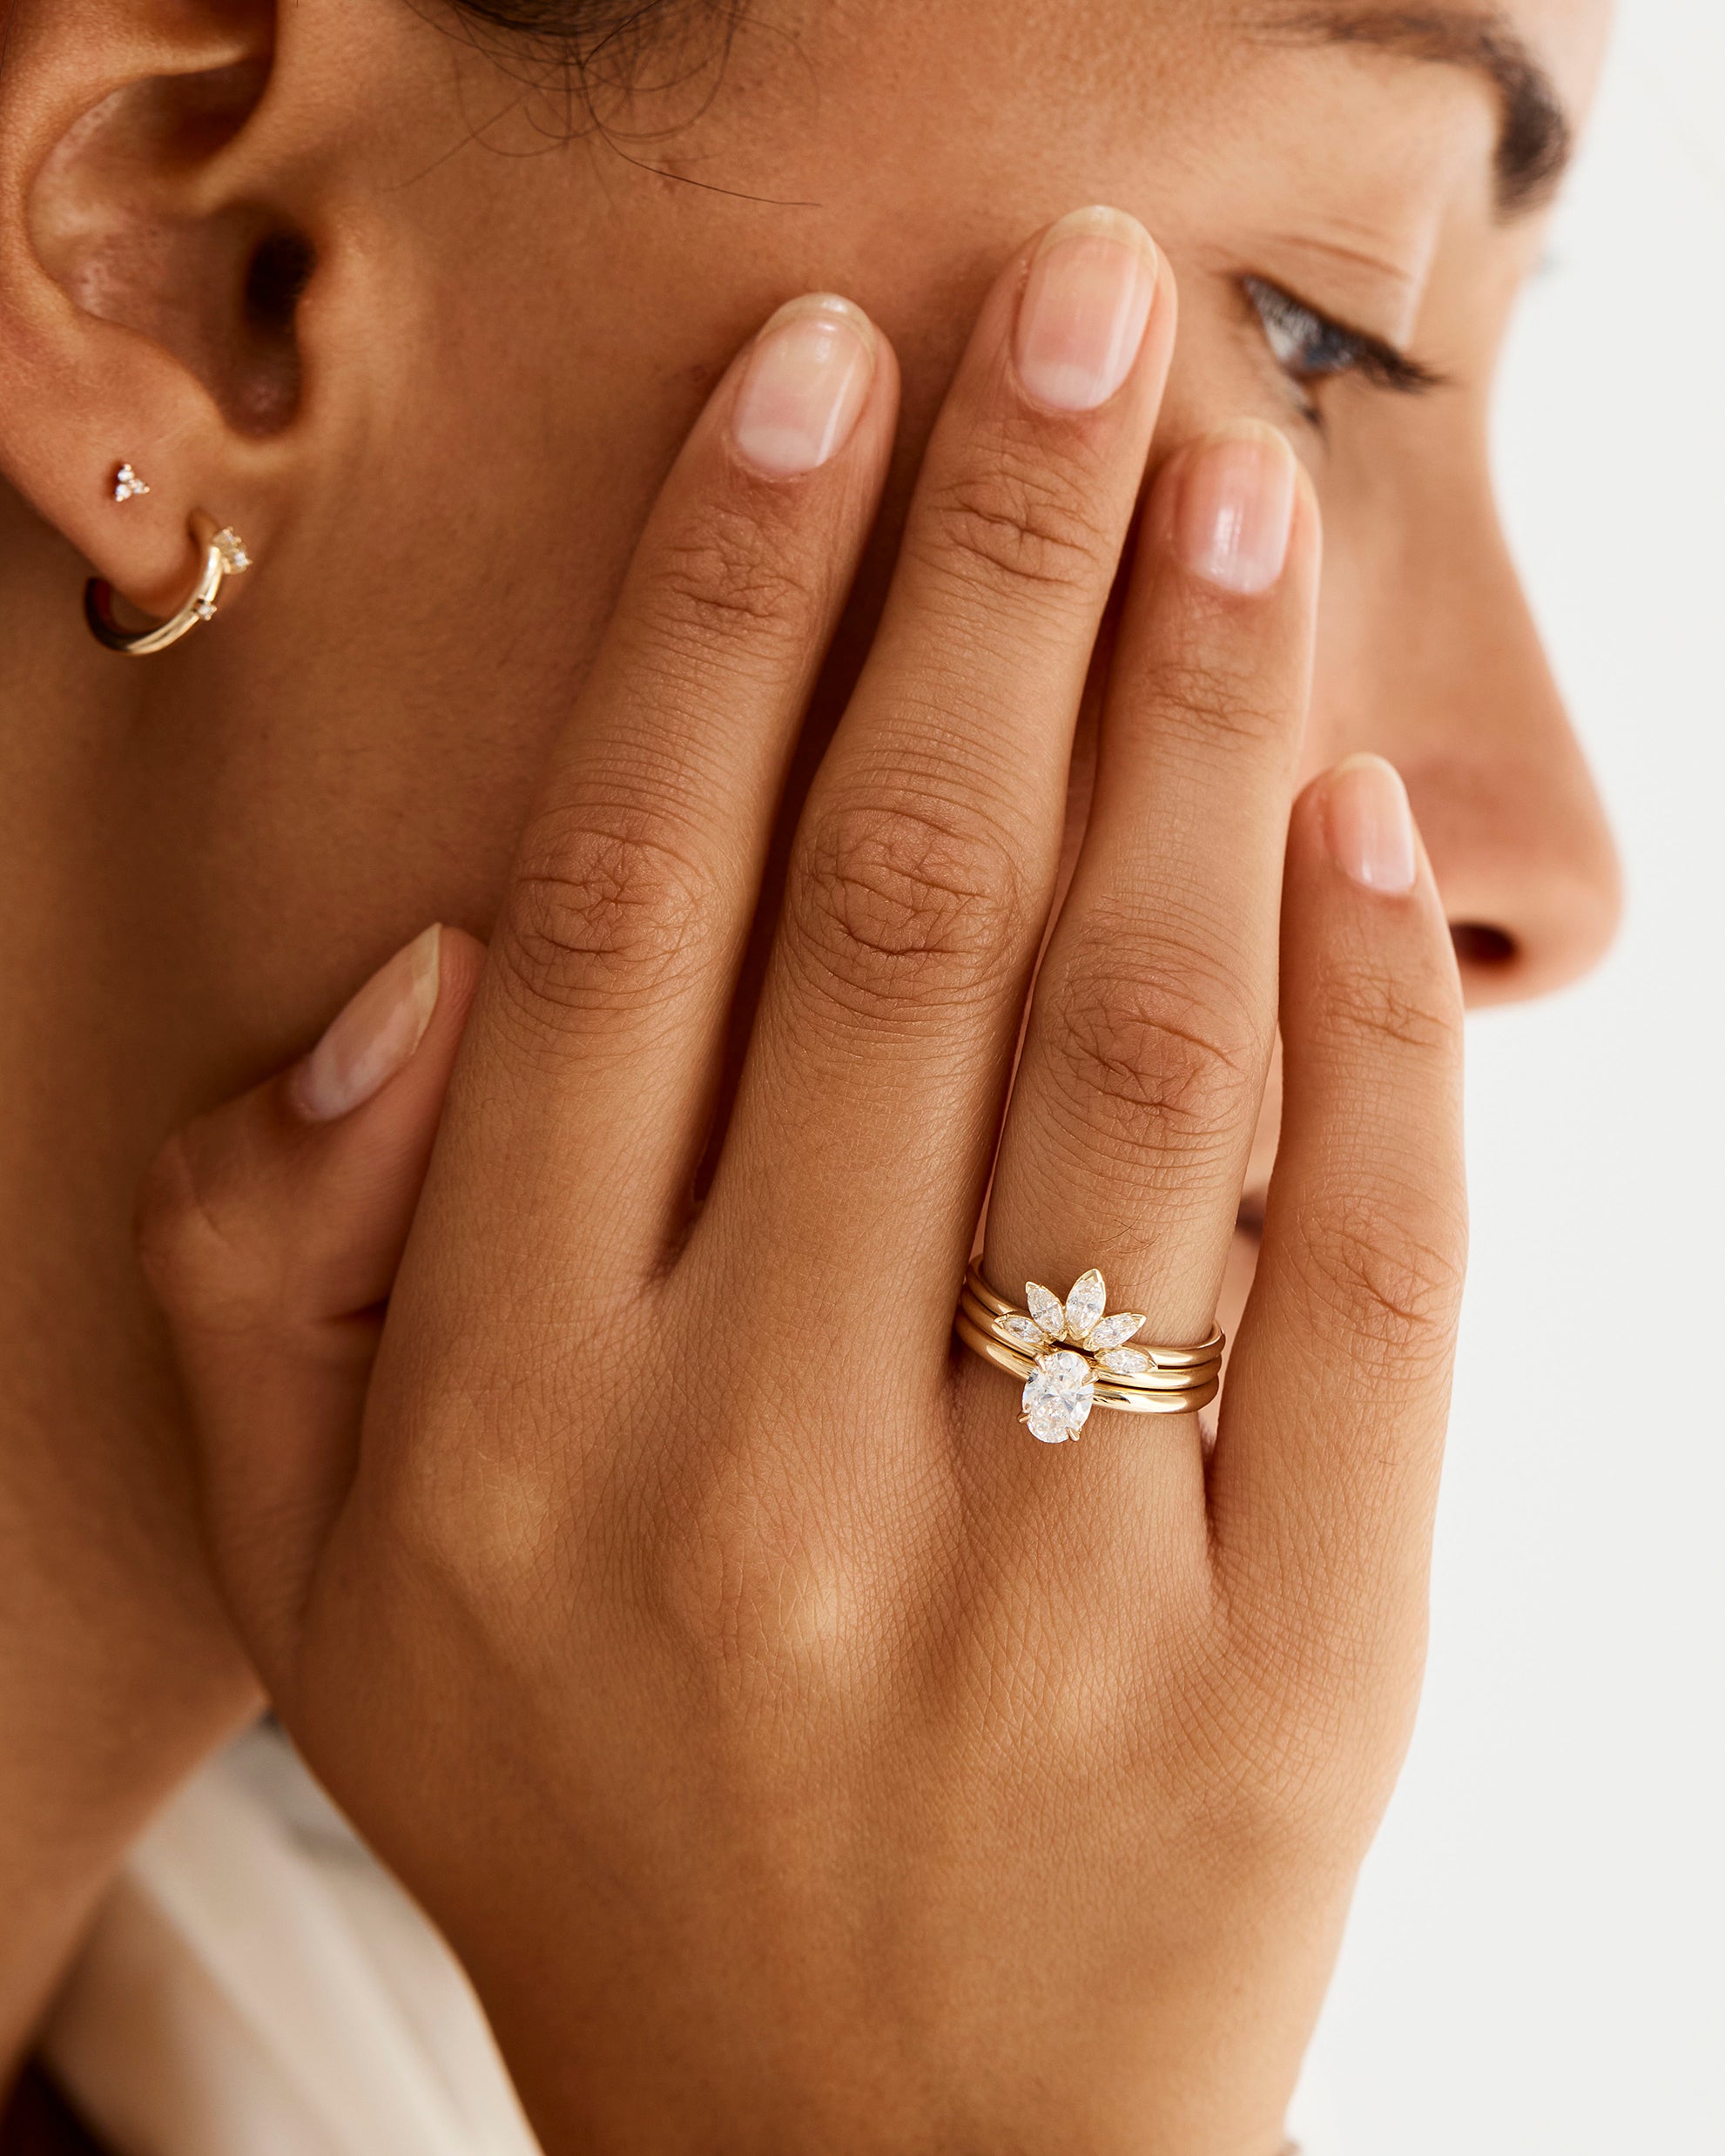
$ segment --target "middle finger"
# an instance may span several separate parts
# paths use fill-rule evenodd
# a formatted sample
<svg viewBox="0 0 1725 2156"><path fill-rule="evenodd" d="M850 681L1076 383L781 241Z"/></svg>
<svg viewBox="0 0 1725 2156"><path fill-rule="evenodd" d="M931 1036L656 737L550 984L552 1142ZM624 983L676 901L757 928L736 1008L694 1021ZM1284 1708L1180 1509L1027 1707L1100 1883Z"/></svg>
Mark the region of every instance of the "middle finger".
<svg viewBox="0 0 1725 2156"><path fill-rule="evenodd" d="M781 1324L787 1281L812 1305L853 1290L857 1277L893 1285L910 1332L922 1325L937 1368L949 1314L916 1288L949 1279L972 1235L1028 982L1055 886L1074 730L1096 636L1138 494L1172 347L1173 285L1142 226L1119 212L1095 209L1064 219L1014 264L990 295L927 450L879 637L807 802L796 840L776 948L704 1232L728 1235L744 1277L771 1276Z"/></svg>

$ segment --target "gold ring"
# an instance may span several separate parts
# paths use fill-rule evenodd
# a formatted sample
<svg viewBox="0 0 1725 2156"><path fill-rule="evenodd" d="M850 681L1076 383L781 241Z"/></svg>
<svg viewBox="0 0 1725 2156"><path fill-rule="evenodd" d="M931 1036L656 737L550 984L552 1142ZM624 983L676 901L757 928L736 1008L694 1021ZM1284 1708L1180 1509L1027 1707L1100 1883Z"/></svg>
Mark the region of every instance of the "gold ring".
<svg viewBox="0 0 1725 2156"><path fill-rule="evenodd" d="M1095 1407L1135 1413L1190 1413L1210 1403L1218 1391L1224 1337L1219 1328L1196 1346L1150 1346L1135 1339L1147 1321L1142 1312L1106 1313L1106 1292L1102 1273L1092 1268L1079 1278L1064 1301L1035 1283L1026 1283L1028 1309L1019 1310L989 1288L974 1263L967 1274L955 1319L955 1331L965 1345L996 1366L1025 1381L1021 1418L1041 1442L1057 1443L1076 1438Z"/></svg>
<svg viewBox="0 0 1725 2156"><path fill-rule="evenodd" d="M202 563L193 590L173 616L135 631L124 629L113 616L113 590L105 579L91 578L85 586L84 608L87 623L98 641L111 650L131 656L151 656L170 648L192 630L214 619L226 579L251 567L251 558L242 541L231 527L214 529L211 520L200 515L194 522L194 535L202 549Z"/></svg>

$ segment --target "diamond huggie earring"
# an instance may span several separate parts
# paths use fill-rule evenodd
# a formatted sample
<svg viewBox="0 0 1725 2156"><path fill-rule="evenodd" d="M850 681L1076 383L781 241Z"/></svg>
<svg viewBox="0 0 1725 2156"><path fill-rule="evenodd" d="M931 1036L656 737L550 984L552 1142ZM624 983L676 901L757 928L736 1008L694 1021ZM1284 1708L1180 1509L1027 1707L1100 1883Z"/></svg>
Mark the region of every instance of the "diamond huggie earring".
<svg viewBox="0 0 1725 2156"><path fill-rule="evenodd" d="M169 648L196 627L214 618L225 578L249 569L252 561L240 538L230 527L214 530L209 519L199 516L192 528L204 549L203 564L192 592L179 610L168 619L138 631L124 630L112 617L113 589L104 578L91 578L85 587L84 603L85 618L93 634L106 648L126 655L148 656Z"/></svg>

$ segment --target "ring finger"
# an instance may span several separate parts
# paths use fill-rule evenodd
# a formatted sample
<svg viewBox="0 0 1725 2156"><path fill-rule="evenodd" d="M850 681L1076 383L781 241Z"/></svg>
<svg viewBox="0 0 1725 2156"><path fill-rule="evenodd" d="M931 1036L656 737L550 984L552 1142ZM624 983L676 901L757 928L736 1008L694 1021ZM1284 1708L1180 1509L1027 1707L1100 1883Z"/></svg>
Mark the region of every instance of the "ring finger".
<svg viewBox="0 0 1725 2156"><path fill-rule="evenodd" d="M1076 873L1039 977L990 1203L984 1273L1013 1302L1032 1279L1062 1295L1092 1265L1104 1273L1109 1309L1146 1312L1143 1340L1193 1344L1209 1335L1275 1034L1278 906L1285 838L1307 703L1319 547L1317 508L1287 440L1271 427L1241 422L1185 448L1159 476L1121 630L1102 727L1094 806ZM974 1378L996 1411L1001 1380L980 1368Z"/></svg>

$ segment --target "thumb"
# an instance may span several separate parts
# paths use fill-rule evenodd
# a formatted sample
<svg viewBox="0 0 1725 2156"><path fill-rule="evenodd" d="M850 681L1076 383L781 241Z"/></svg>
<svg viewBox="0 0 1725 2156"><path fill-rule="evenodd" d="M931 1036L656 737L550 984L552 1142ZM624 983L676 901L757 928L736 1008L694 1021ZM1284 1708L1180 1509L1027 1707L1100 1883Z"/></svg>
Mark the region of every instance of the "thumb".
<svg viewBox="0 0 1725 2156"><path fill-rule="evenodd" d="M265 1683L273 1691L290 1667L308 1582L353 1473L363 1405L383 1316L425 1176L450 1075L484 957L483 947L461 932L433 926L396 954L354 995L308 1057L284 1074L187 1126L164 1146L140 1192L138 1233L143 1265L168 1317L197 1425L205 1504L217 1575Z"/></svg>

